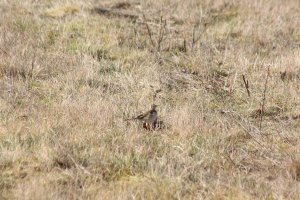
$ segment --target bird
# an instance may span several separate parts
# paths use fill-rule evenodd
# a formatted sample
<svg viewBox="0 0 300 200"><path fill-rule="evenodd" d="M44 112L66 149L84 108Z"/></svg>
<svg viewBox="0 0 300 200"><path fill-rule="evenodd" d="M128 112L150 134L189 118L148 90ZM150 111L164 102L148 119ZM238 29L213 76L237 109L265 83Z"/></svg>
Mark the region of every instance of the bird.
<svg viewBox="0 0 300 200"><path fill-rule="evenodd" d="M135 117L127 119L128 120L138 120L142 122L143 122L143 127L147 129L151 129L156 126L155 125L157 122L157 114L158 116L157 112L156 107L157 109L157 105L153 104L152 103L151 109L148 111Z"/></svg>
<svg viewBox="0 0 300 200"><path fill-rule="evenodd" d="M128 119L126 120L139 120L146 123L155 123L153 122L157 121L157 109L156 111L157 105L154 104L150 107L152 108L148 111L135 117Z"/></svg>

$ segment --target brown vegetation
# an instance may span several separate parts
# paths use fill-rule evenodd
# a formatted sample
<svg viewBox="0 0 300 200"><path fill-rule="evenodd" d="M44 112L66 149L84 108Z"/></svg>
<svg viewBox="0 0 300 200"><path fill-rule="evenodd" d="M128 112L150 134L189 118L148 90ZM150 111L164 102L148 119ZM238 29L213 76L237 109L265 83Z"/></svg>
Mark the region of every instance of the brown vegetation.
<svg viewBox="0 0 300 200"><path fill-rule="evenodd" d="M55 0L47 1L0 1L0 199L300 199L300 128L299 124L300 106L300 91L298 73L300 66L300 0L214 0L173 0L118 1L114 0L92 1L71 0L66 2ZM127 125L125 119L147 109L153 103L158 104L158 126L164 127L148 131L140 124Z"/></svg>

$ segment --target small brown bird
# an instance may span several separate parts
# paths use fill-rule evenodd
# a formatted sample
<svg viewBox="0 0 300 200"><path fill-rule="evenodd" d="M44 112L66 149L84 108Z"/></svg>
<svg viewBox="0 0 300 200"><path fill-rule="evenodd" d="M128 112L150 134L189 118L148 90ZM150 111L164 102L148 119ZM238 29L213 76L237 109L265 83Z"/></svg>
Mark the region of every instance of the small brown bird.
<svg viewBox="0 0 300 200"><path fill-rule="evenodd" d="M152 109L144 113L139 115L136 117L128 119L126 120L139 120L145 123L152 124L154 124L157 120L157 109L156 111L157 105L153 104L151 108Z"/></svg>

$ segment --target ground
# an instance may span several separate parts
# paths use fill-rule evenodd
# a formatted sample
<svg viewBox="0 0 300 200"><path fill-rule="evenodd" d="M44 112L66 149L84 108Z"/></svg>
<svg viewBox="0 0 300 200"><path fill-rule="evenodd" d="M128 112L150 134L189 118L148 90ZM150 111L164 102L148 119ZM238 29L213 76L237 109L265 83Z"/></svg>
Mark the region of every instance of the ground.
<svg viewBox="0 0 300 200"><path fill-rule="evenodd" d="M0 199L250 199L300 199L300 4L300 0L189 0L147 0L143 1L91 0L45 0L41 1L29 0L1 0L0 8ZM162 126L154 130L146 130L140 123L125 120L148 110L153 103L157 104L159 117Z"/></svg>

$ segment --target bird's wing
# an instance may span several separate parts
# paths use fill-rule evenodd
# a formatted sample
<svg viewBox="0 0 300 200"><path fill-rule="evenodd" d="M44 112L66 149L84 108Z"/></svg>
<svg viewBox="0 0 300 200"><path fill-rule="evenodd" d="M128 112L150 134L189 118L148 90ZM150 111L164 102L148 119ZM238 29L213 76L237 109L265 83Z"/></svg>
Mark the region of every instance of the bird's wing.
<svg viewBox="0 0 300 200"><path fill-rule="evenodd" d="M142 119L148 116L150 111L149 110L148 112L141 114L134 118L137 119Z"/></svg>
<svg viewBox="0 0 300 200"><path fill-rule="evenodd" d="M145 118L149 115L152 110L150 110L146 112L135 117L128 119L126 120L137 120L135 119L141 120Z"/></svg>
<svg viewBox="0 0 300 200"><path fill-rule="evenodd" d="M150 110L146 112L137 116L137 117L134 118L136 119L143 119L149 116L152 110Z"/></svg>
<svg viewBox="0 0 300 200"><path fill-rule="evenodd" d="M142 114L139 115L135 117L126 119L126 121L133 120L139 120L145 118L146 115Z"/></svg>

